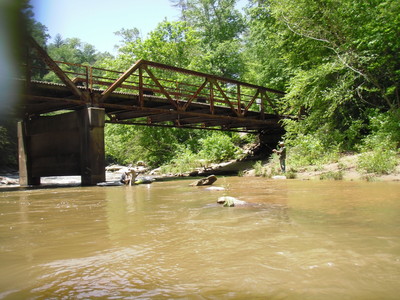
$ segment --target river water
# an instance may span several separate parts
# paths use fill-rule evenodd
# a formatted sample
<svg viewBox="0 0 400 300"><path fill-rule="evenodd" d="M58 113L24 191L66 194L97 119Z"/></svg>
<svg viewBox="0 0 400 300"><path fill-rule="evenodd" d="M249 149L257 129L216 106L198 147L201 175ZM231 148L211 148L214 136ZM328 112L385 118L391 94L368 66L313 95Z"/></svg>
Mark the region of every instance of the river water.
<svg viewBox="0 0 400 300"><path fill-rule="evenodd" d="M220 177L214 186L226 187L226 191L211 191L201 187L192 187L189 180L155 182L149 185L105 187L68 187L0 192L0 299L400 299L400 183L328 181L270 180L259 178ZM218 197L226 195L252 203L249 207L221 207L215 204Z"/></svg>

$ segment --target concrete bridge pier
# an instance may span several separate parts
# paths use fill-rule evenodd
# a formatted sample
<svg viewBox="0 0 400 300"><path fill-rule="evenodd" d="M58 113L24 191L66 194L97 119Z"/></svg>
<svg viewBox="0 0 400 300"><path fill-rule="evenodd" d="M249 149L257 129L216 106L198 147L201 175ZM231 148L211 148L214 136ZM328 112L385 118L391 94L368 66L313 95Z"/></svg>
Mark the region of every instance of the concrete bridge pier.
<svg viewBox="0 0 400 300"><path fill-rule="evenodd" d="M43 116L33 117L18 123L19 165L20 181L20 185L40 185L40 178L47 176L64 176L81 175L81 185L94 185L105 180L105 162L104 135L105 111L101 108L89 107L81 110L52 116Z"/></svg>

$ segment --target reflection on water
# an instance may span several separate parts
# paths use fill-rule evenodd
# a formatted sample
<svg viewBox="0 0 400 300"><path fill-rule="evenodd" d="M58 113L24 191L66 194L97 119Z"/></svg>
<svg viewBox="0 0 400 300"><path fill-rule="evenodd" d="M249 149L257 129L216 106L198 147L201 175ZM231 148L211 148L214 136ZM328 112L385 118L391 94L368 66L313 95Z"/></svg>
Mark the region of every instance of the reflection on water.
<svg viewBox="0 0 400 300"><path fill-rule="evenodd" d="M96 298L121 299L177 298L206 299L397 299L400 292L400 231L400 183L381 183L314 181L274 181L261 178L231 178L219 178L216 185L226 187L226 191L208 191L201 187L189 187L190 181L159 182L131 187L79 187L7 192L0 192L0 299L92 299ZM242 208L224 208L213 204L222 195L232 196L258 205Z"/></svg>

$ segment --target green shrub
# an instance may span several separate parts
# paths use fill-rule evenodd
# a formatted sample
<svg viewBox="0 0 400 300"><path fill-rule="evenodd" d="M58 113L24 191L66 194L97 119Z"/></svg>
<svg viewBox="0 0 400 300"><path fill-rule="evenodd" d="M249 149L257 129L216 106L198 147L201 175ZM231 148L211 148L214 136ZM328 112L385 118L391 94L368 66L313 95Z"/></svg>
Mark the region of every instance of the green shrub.
<svg viewBox="0 0 400 300"><path fill-rule="evenodd" d="M337 146L326 147L322 141L318 137L311 135L306 135L300 134L293 140L289 141L288 146L288 160L290 161L290 165L294 167L298 167L310 165L318 165L337 160L339 153L339 147Z"/></svg>
<svg viewBox="0 0 400 300"><path fill-rule="evenodd" d="M230 160L236 158L240 150L240 148L235 145L232 141L230 137L225 134L218 133L214 133L207 137L200 140L200 145L201 150L199 153L200 157L208 160L214 162L220 162Z"/></svg>
<svg viewBox="0 0 400 300"><path fill-rule="evenodd" d="M369 114L369 126L370 134L363 139L361 144L359 147L361 154L358 159L357 168L358 169L367 173L384 174L388 174L394 170L398 162L397 156L400 139L400 123L396 115L389 113L381 113L376 110L372 110Z"/></svg>
<svg viewBox="0 0 400 300"><path fill-rule="evenodd" d="M189 148L181 148L183 149L179 149L173 159L167 164L161 167L161 172L164 173L182 174L183 173L193 171L203 163L199 159L198 155L194 154Z"/></svg>
<svg viewBox="0 0 400 300"><path fill-rule="evenodd" d="M327 172L320 175L320 180L342 180L343 178L343 172L340 170L336 172L332 171Z"/></svg>
<svg viewBox="0 0 400 300"><path fill-rule="evenodd" d="M359 156L357 164L357 169L363 171L367 173L384 174L388 174L392 172L395 168L397 164L397 156L395 151L383 149L382 148L378 148L373 151L363 153Z"/></svg>
<svg viewBox="0 0 400 300"><path fill-rule="evenodd" d="M270 178L273 176L278 175L282 175L278 157L274 154L267 164L263 165L261 161L257 161L253 166L253 168L255 172L255 176L265 177ZM296 176L296 172L293 168L285 174L287 178L295 178Z"/></svg>
<svg viewBox="0 0 400 300"><path fill-rule="evenodd" d="M263 176L265 171L261 161L257 161L253 166L253 168L255 172L255 176Z"/></svg>
<svg viewBox="0 0 400 300"><path fill-rule="evenodd" d="M293 169L289 169L286 173L285 175L287 179L296 179L297 177L297 172Z"/></svg>

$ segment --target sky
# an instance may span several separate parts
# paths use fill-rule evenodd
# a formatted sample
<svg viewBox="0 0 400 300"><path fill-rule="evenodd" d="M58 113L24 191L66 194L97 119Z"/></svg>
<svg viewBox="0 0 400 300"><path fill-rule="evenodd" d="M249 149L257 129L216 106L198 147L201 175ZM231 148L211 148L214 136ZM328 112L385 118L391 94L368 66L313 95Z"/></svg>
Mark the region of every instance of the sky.
<svg viewBox="0 0 400 300"><path fill-rule="evenodd" d="M51 42L57 34L61 35L63 39L70 38L78 38L82 41L94 45L97 51L103 52L107 51L116 55L116 50L114 46L120 42L121 38L113 33L122 29L122 28L129 29L135 28L139 29L142 38L146 38L148 33L156 28L159 23L166 19L169 21L179 21L180 13L179 9L173 6L170 0L31 0L35 19L47 27ZM248 0L238 0L238 7L244 7Z"/></svg>
<svg viewBox="0 0 400 300"><path fill-rule="evenodd" d="M156 28L156 26L166 18L169 21L178 21L180 14L179 9L172 6L172 3L168 0L31 0L35 20L46 26L52 42L57 33L61 35L63 39L76 37L82 41L94 45L97 51L103 52L107 51L113 54L117 53L113 47L122 39L113 33L122 29L130 29L135 27L139 29L142 38L146 38L147 34Z"/></svg>

